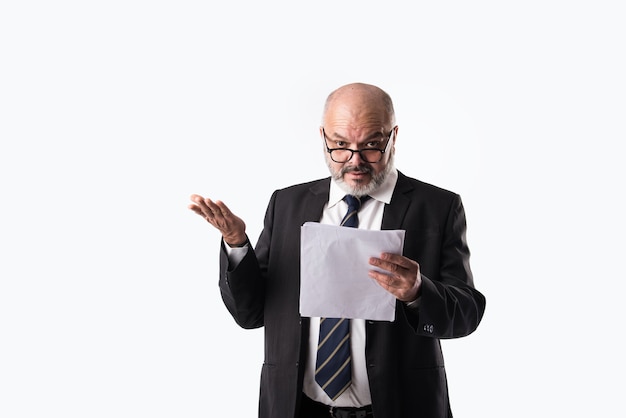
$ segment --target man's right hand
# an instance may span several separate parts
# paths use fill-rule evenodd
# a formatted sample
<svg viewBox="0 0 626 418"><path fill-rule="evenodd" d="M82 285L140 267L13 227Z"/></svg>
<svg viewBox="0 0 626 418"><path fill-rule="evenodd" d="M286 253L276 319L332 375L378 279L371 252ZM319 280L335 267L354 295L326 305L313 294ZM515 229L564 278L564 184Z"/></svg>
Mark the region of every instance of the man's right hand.
<svg viewBox="0 0 626 418"><path fill-rule="evenodd" d="M187 207L202 217L212 225L219 230L223 237L225 243L232 247L242 246L247 241L247 237L245 231L246 226L243 220L232 213L224 203L218 200L214 202L209 199L196 194L192 194L191 199L194 204L191 204Z"/></svg>

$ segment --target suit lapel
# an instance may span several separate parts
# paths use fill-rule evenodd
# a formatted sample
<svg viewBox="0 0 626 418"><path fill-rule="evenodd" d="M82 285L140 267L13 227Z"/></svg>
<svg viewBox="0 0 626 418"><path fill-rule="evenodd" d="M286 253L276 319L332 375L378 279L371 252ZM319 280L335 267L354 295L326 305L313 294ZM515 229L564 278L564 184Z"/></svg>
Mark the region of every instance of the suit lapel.
<svg viewBox="0 0 626 418"><path fill-rule="evenodd" d="M391 202L385 206L381 228L382 230L401 229L402 225L411 201L406 194L414 188L402 173L398 172L398 178L392 197Z"/></svg>
<svg viewBox="0 0 626 418"><path fill-rule="evenodd" d="M305 206L303 215L304 217L302 223L307 222L319 222L322 216L323 209L329 198L330 182L330 178L328 178L314 183L310 188L311 194L307 196L306 200L304 203ZM308 337L310 325L310 317L301 317L302 329L301 327L302 339L305 342ZM306 344L302 344L301 349L301 360L303 364L306 357ZM302 372L303 374L303 368L301 368Z"/></svg>
<svg viewBox="0 0 626 418"><path fill-rule="evenodd" d="M305 222L319 222L321 218L323 209L326 203L328 203L330 186L330 177L313 184L310 189L311 193L307 198L305 203L304 216L303 224Z"/></svg>

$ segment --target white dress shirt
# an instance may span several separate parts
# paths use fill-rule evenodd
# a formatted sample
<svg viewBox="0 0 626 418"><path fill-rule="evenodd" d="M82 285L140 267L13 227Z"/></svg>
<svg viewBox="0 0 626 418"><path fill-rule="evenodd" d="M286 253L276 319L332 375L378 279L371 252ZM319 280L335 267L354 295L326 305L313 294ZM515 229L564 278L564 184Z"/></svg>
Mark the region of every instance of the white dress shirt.
<svg viewBox="0 0 626 418"><path fill-rule="evenodd" d="M316 382L314 377L319 331L320 317L311 317L310 322L310 327L307 362L305 367L303 392L311 399L331 406L346 407L362 406L371 404L371 398L366 366L365 351L365 321L361 319L351 319L352 385L333 402ZM385 181L378 189L370 194L371 198L364 203L358 213L359 223L358 229L380 230L385 204L390 203L398 176L397 170L392 168ZM348 208L347 204L342 200L346 193L335 182L331 180L329 199L323 210L320 224L326 224L339 225ZM226 244L230 262L235 265L241 261L247 252L247 245L240 248L231 248ZM372 280L367 276L364 280Z"/></svg>

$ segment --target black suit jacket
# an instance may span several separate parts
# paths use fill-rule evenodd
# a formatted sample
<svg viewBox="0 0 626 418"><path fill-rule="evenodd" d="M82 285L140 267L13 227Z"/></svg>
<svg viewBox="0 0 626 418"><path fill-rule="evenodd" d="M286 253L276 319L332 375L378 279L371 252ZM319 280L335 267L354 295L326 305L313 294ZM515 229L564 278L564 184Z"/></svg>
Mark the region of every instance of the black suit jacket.
<svg viewBox="0 0 626 418"><path fill-rule="evenodd" d="M419 309L407 308L404 303L397 301L396 321L392 322L366 321L366 361L375 418L451 417L444 363L439 339L463 337L474 331L481 320L485 307L485 297L474 288L466 239L466 222L462 202L458 195L400 174L390 202L384 209L382 229L405 229L404 256L419 262L423 281ZM230 268L224 247L221 252L219 285L224 303L237 323L244 328L265 327L265 356L262 368L259 413L260 418L296 417L301 397L305 359L307 355L308 319L299 316L300 228L307 221L319 221L329 196L330 178L276 190L270 200L265 217L264 228L256 245L234 269Z"/></svg>

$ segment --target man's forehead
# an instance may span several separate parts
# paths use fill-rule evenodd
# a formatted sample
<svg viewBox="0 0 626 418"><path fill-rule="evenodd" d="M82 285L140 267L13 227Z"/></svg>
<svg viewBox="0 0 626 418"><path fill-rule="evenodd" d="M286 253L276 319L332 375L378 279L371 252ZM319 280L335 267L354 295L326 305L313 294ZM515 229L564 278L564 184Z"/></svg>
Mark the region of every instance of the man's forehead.
<svg viewBox="0 0 626 418"><path fill-rule="evenodd" d="M385 110L384 106L379 106L372 102L359 102L355 103L349 102L338 102L334 105L329 107L325 115L325 124L332 124L349 126L356 128L364 127L369 128L373 126L381 126L388 122L389 116Z"/></svg>
<svg viewBox="0 0 626 418"><path fill-rule="evenodd" d="M331 126L323 128L327 137L336 139L349 140L362 140L381 139L385 134L384 128L380 125L369 127L353 127Z"/></svg>

